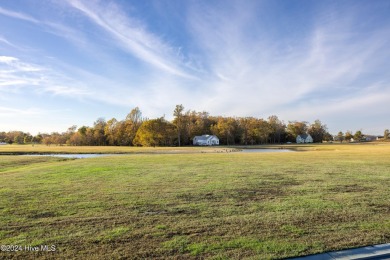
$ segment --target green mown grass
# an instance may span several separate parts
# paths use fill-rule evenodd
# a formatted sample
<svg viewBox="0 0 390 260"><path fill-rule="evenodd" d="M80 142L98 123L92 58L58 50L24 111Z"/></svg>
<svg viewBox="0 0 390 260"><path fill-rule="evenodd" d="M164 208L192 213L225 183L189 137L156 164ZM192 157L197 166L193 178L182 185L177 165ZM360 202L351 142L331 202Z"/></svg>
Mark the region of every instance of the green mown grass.
<svg viewBox="0 0 390 260"><path fill-rule="evenodd" d="M215 153L172 154L137 154L88 159L71 160L41 157L15 156L0 156L0 245L56 245L56 252L0 252L0 257L31 259L35 258L94 259L158 258L259 259L277 259L374 244L390 242L390 145L327 145L289 146L306 152L286 153Z"/></svg>

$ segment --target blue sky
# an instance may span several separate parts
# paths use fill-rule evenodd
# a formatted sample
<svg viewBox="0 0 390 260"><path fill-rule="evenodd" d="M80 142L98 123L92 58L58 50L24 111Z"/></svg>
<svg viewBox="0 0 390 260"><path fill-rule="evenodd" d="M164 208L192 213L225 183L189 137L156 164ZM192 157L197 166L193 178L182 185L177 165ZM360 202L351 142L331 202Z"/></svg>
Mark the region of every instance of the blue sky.
<svg viewBox="0 0 390 260"><path fill-rule="evenodd" d="M390 1L382 0L317 1L313 0L228 1L154 0L143 1L128 0L104 1L50 0L30 1L20 0L0 2L0 131L21 130L35 134L39 132L65 131L71 125L91 125L99 116L108 120L115 117L121 121L131 109L138 106L147 118L164 116L170 121L175 104L183 104L186 109L208 111L211 115L267 117L274 114L284 121L301 120L312 122L317 118L327 125L331 132L360 130L369 134L381 134L390 124Z"/></svg>

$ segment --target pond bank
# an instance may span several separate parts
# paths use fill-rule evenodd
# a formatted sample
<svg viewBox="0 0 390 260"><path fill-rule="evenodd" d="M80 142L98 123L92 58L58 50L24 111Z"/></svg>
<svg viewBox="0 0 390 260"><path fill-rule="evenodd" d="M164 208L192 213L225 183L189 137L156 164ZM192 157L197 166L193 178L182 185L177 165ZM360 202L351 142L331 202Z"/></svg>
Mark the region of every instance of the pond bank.
<svg viewBox="0 0 390 260"><path fill-rule="evenodd" d="M17 156L47 156L67 158L91 158L107 156L129 155L150 154L177 154L214 153L274 153L297 152L291 149L281 148L275 149L277 148L215 148L217 149L193 150L181 150L177 149L169 150L148 151L142 152L138 151L130 152L116 152L112 153L108 152L104 153L80 153L58 152L21 152L17 151L13 152L1 152L0 155Z"/></svg>
<svg viewBox="0 0 390 260"><path fill-rule="evenodd" d="M111 156L126 155L124 154L25 154L17 156L41 156L56 157L72 159L78 159L91 158L102 157Z"/></svg>
<svg viewBox="0 0 390 260"><path fill-rule="evenodd" d="M257 149L241 149L241 152L246 153L277 153L292 152L296 152L296 151L289 149L266 149L268 148L259 149L255 148Z"/></svg>

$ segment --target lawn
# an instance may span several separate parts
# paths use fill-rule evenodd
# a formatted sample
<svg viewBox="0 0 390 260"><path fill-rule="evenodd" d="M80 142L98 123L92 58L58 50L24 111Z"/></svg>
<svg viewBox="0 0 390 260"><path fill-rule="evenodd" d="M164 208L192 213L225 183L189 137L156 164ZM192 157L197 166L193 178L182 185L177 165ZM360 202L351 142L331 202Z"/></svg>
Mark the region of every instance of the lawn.
<svg viewBox="0 0 390 260"><path fill-rule="evenodd" d="M302 152L288 153L191 153L192 148L184 148L188 153L170 155L168 147L163 149L167 154L132 154L90 159L61 159L50 157L0 156L0 245L21 245L24 251L12 252L0 252L0 258L41 259L61 258L66 259L106 259L173 258L182 259L197 258L220 259L277 259L374 244L390 242L390 144L334 145L288 146ZM37 252L25 251L25 246L54 245L56 250L52 252L41 251Z"/></svg>

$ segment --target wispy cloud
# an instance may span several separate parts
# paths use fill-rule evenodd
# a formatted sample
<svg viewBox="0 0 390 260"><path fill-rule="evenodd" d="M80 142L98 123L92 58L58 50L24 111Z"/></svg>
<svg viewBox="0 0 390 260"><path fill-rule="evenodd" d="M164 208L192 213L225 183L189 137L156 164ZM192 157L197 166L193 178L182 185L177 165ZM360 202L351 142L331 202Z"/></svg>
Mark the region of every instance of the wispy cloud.
<svg viewBox="0 0 390 260"><path fill-rule="evenodd" d="M0 8L0 14L14 18L30 22L34 23L38 23L40 22L36 19L30 16L19 12L15 12L10 10L5 9L1 7Z"/></svg>
<svg viewBox="0 0 390 260"><path fill-rule="evenodd" d="M75 97L86 96L90 96L90 91L81 88L66 86L54 85L56 86L48 86L44 88L44 92L46 92L51 93L55 95L59 95Z"/></svg>
<svg viewBox="0 0 390 260"><path fill-rule="evenodd" d="M35 24L39 26L44 30L52 34L65 39L73 43L77 46L81 46L85 45L85 38L83 34L70 27L63 23L53 22L53 21L37 19L31 16L24 13L11 11L4 8L0 7L0 14L16 19L23 20ZM4 38L0 36L0 42L3 42L13 47L18 48L17 46L11 43Z"/></svg>
<svg viewBox="0 0 390 260"><path fill-rule="evenodd" d="M45 30L50 33L59 37L61 37L77 46L77 47L86 46L87 42L83 33L72 28L64 24L54 22L46 21L42 23L45 27Z"/></svg>
<svg viewBox="0 0 390 260"><path fill-rule="evenodd" d="M120 47L143 61L148 63L161 70L182 77L195 78L179 67L184 65L183 61L180 56L178 50L170 46L164 42L157 36L146 30L142 22L127 16L121 11L119 7L112 3L103 5L102 3L93 4L75 0L68 0L69 4L80 11L92 21L115 39L120 45Z"/></svg>
<svg viewBox="0 0 390 260"><path fill-rule="evenodd" d="M46 112L38 108L33 108L21 109L6 107L0 106L0 116L2 117L6 117L25 116L38 115L44 113Z"/></svg>
<svg viewBox="0 0 390 260"><path fill-rule="evenodd" d="M7 65L15 71L24 72L32 72L41 71L44 69L40 66L23 62L21 62L18 58L14 57L6 56L0 56L0 63Z"/></svg>
<svg viewBox="0 0 390 260"><path fill-rule="evenodd" d="M0 41L1 43L5 43L6 45L16 48L18 47L16 46L7 40L7 39L0 35Z"/></svg>
<svg viewBox="0 0 390 260"><path fill-rule="evenodd" d="M50 93L56 95L70 96L76 98L89 95L90 93L78 83L65 75L60 74L57 72L45 67L31 63L23 62L19 59L15 57L5 56L0 56L0 91L14 92L19 90L14 87L28 89L37 93ZM59 85L60 81L63 85Z"/></svg>
<svg viewBox="0 0 390 260"><path fill-rule="evenodd" d="M212 98L202 100L204 106L218 113L229 115L251 115L266 116L279 112L281 116L296 114L296 118L300 118L299 106L304 103L312 114L319 113L324 107L314 101L318 99L327 104L332 104L331 100L337 95L341 95L345 98L361 93L355 102L346 103L351 109L360 110L358 100L364 97L368 100L373 100L381 93L386 94L390 93L388 78L384 88L373 90L363 95L363 90L383 79L367 79L367 75L377 73L378 68L384 68L390 53L387 47L389 41L388 30L380 28L370 32L355 32L350 22L346 23L336 17L331 21L319 23L302 38L294 38L289 35L284 36L284 41L276 41L265 27L254 18L255 8L250 7L238 3L234 8L227 8L222 11L211 6L201 6L195 7L189 17L189 28L193 33L194 40L206 54L206 66L210 74L205 87ZM356 21L357 17L352 17L348 20ZM390 74L384 70L385 75Z"/></svg>
<svg viewBox="0 0 390 260"><path fill-rule="evenodd" d="M169 119L175 104L182 103L185 107L201 111L205 110L214 115L256 116L265 117L275 114L286 120L301 120L347 118L351 114L369 115L374 109L386 111L386 99L390 98L390 53L389 20L374 24L373 19L360 19L379 9L371 9L367 12L362 4L320 4L316 2L301 4L308 8L308 12L284 10L283 4L276 4L272 1L191 1L170 4L170 12L181 13L172 20L166 14L163 19L152 10L145 10L136 2L96 0L92 1L67 0L63 2L48 1L49 6L41 9L18 8L18 12L0 7L0 14L29 23L9 23L19 28L36 30L37 35L46 35L44 45L37 39L26 38L23 43L21 34L15 36L5 31L0 38L0 48L5 51L0 58L0 87L2 102L6 93L14 97L26 90L38 97L52 97L54 101L63 96L81 107L86 104L104 104L111 108L140 106L146 116L153 117L165 114ZM28 46L28 50L15 52L15 45ZM159 2L160 12L167 11ZM52 10L54 14L46 14L43 10Z"/></svg>

